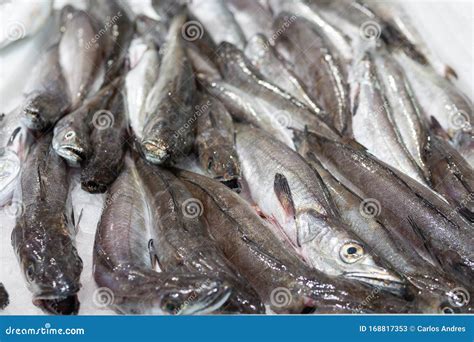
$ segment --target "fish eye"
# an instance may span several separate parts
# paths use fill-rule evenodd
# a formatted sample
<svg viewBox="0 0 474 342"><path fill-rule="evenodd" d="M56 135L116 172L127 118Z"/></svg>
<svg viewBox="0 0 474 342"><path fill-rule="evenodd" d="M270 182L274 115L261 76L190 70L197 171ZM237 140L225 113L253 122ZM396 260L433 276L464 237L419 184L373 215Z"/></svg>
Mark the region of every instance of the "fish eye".
<svg viewBox="0 0 474 342"><path fill-rule="evenodd" d="M174 315L178 314L181 309L181 306L175 298L172 297L174 296L166 296L162 301L162 307L164 311L170 314Z"/></svg>
<svg viewBox="0 0 474 342"><path fill-rule="evenodd" d="M440 309L441 313L446 314L454 314L457 312L454 309L448 306L444 306L446 307L441 307Z"/></svg>
<svg viewBox="0 0 474 342"><path fill-rule="evenodd" d="M364 250L362 246L356 243L352 242L343 245L340 251L340 256L342 260L346 263L353 263L361 259L364 255Z"/></svg>
<svg viewBox="0 0 474 342"><path fill-rule="evenodd" d="M65 134L65 139L69 139L67 140L74 138L75 136L75 132L73 131L69 131L69 132Z"/></svg>
<svg viewBox="0 0 474 342"><path fill-rule="evenodd" d="M32 282L34 280L35 268L33 264L31 264L27 267L26 272L26 277L28 281Z"/></svg>

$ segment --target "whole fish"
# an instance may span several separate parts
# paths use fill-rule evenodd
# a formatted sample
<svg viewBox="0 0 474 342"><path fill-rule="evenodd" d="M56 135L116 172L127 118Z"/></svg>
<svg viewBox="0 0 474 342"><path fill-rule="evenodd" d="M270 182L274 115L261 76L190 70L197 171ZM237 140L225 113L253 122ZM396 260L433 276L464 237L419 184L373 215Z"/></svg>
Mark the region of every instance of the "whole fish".
<svg viewBox="0 0 474 342"><path fill-rule="evenodd" d="M321 114L323 111L320 105L313 101L302 83L286 64L282 56L277 52L264 35L258 34L249 39L245 49L245 55L259 72L270 82L285 90L297 99L308 106L311 110L317 114Z"/></svg>
<svg viewBox="0 0 474 342"><path fill-rule="evenodd" d="M134 31L134 25L129 15L130 9L121 2L113 0L106 0L102 1L88 1L87 12L96 19L96 32L92 39L85 44L86 49L93 49L97 43L103 51L105 62L103 80L103 85L108 83L117 77L123 66L128 47L133 37Z"/></svg>
<svg viewBox="0 0 474 342"><path fill-rule="evenodd" d="M404 53L396 53L394 56L403 68L412 89L418 101L422 111L427 116L433 116L441 125L451 138L456 137L455 142L455 146L462 154L472 167L474 166L474 151L473 126L474 118L472 102L450 82L437 74L428 66L424 66L417 63L411 59Z"/></svg>
<svg viewBox="0 0 474 342"><path fill-rule="evenodd" d="M436 267L440 267L467 286L472 286L474 272L474 257L472 247L474 239L472 228L469 224L456 219L447 213L442 206L436 206L436 201L440 201L439 197L429 198L423 186L393 170L366 152L361 146L354 143L342 143L320 138L313 147L318 151L318 156L326 167L340 180L346 184L353 184L359 196L375 203L380 215L381 222L389 229L391 234L397 238L400 245L413 249L422 258Z"/></svg>
<svg viewBox="0 0 474 342"><path fill-rule="evenodd" d="M140 178L131 158L127 156L124 170L109 189L100 221L97 229L94 246L93 265L93 273L95 281L100 287L98 291L106 298L106 303L110 305L116 312L124 314L202 314L211 312L220 307L228 298L230 291L228 285L219 279L200 275L176 272L156 272L153 268L149 250L149 238L151 237L150 214L146 195Z"/></svg>
<svg viewBox="0 0 474 342"><path fill-rule="evenodd" d="M62 10L62 25L61 30L63 33L59 45L60 62L71 96L71 104L72 108L77 108L78 106L87 95L99 69L101 63L102 51L98 42L94 43L90 42L96 34L93 20L88 12L80 10L76 10L71 5L67 5Z"/></svg>
<svg viewBox="0 0 474 342"><path fill-rule="evenodd" d="M256 124L263 114L257 113L257 118L253 118L254 114L247 109L254 106L252 102L259 102L268 107L266 111L270 122L270 126L280 126L280 130L284 130L289 128L302 130L307 126L310 131L317 132L333 139L338 139L339 136L332 127L326 124L314 113L310 110L302 103L282 89L266 81L254 67L241 51L229 43L220 43L217 53L218 55L218 65L225 80L242 91L249 94L256 99L246 105L247 108L239 109L246 121L259 126L265 129L269 128L267 124L260 125ZM229 109L232 114L239 110L233 110L227 104L228 101L221 100ZM212 95L221 92L211 91ZM235 96L230 99L236 101Z"/></svg>
<svg viewBox="0 0 474 342"><path fill-rule="evenodd" d="M209 33L216 44L226 41L231 43L243 49L245 45L245 37L241 28L236 21L233 14L229 9L228 2L224 0L196 0L189 3L188 7L191 14L199 20ZM189 34L189 40L196 38L191 35L192 24L191 20L185 27L185 39ZM196 30L200 31L197 37L202 34L202 28L198 24L194 24Z"/></svg>
<svg viewBox="0 0 474 342"><path fill-rule="evenodd" d="M229 8L238 24L243 32L246 40L248 41L257 34L272 35L272 24L273 20L271 12L263 5L257 1L249 0L227 0L228 8Z"/></svg>
<svg viewBox="0 0 474 342"><path fill-rule="evenodd" d="M196 139L196 147L199 159L201 165L212 177L232 186L236 186L235 182L239 180L241 172L240 169L240 163L234 145L234 130L232 118L222 103L218 100L207 95L203 94L200 103L200 109L203 113L198 117Z"/></svg>
<svg viewBox="0 0 474 342"><path fill-rule="evenodd" d="M321 272L331 276L342 276L348 279L356 280L394 292L403 292L403 280L391 271L379 266L368 249L354 234L350 233L339 219L336 207L318 173L297 153L259 130L239 125L236 137L236 147L242 166L243 175L249 187L252 198L263 213L278 224L293 246L307 263Z"/></svg>
<svg viewBox="0 0 474 342"><path fill-rule="evenodd" d="M41 0L33 2L33 3L28 0L18 0L13 2L5 1L0 4L0 12L5 14L0 26L0 50L19 40L34 35L43 27L50 17L53 10L53 0Z"/></svg>
<svg viewBox="0 0 474 342"><path fill-rule="evenodd" d="M3 284L4 283L0 283L0 310L2 310L6 308L9 304L9 297L8 293L5 288Z"/></svg>
<svg viewBox="0 0 474 342"><path fill-rule="evenodd" d="M353 116L352 120L353 124L353 133L355 140L367 148L369 152L382 161L399 170L407 174L421 183L425 182L423 173L409 153L403 142L393 118L392 109L377 74L376 65L374 64L372 52L364 52L363 56L354 63L351 85L351 90L353 93ZM392 96L399 96L395 94Z"/></svg>
<svg viewBox="0 0 474 342"><path fill-rule="evenodd" d="M141 143L141 147L146 159L155 164L171 163L176 161L179 157L187 155L191 148L194 140L195 119L193 115L194 95L196 87L192 68L185 51L181 28L186 23L186 12L181 12L172 19L171 25L168 33L166 45L159 71L160 76L148 95L145 106L146 118Z"/></svg>
<svg viewBox="0 0 474 342"><path fill-rule="evenodd" d="M321 32L323 32L325 36L337 50L342 58L343 61L348 62L352 60L353 54L350 40L339 28L332 25L324 18L319 14L319 10L315 10L303 0L288 1L284 0L268 0L268 4L275 18L282 13L286 12L289 19L282 24L285 26L278 26L276 32L283 31L291 27L296 17L303 18L308 21ZM301 45L306 47L307 44Z"/></svg>
<svg viewBox="0 0 474 342"><path fill-rule="evenodd" d="M126 97L130 123L131 127L136 138L141 139L146 112L145 107L146 98L158 78L160 58L159 59L158 49L152 41L139 37L132 42L129 53L132 55L140 48L145 50L140 58L136 61L131 69L127 74L125 80Z"/></svg>
<svg viewBox="0 0 474 342"><path fill-rule="evenodd" d="M34 68L24 92L25 96L23 104L23 121L26 126L33 130L43 130L55 124L66 112L71 106L71 96L68 90L67 84L60 64L59 47L57 43L48 48L42 54Z"/></svg>
<svg viewBox="0 0 474 342"><path fill-rule="evenodd" d="M224 278L231 286L232 292L228 299L219 310L221 312L260 313L264 312L264 307L255 291L248 285L246 280L237 272L225 257L207 231L200 218L201 212L200 202L191 195L181 181L168 171L149 165L143 159L137 162L137 168L150 196L150 209L152 213L153 231L152 229L153 245L157 250L157 258L161 269L166 272L176 272L195 273L204 276Z"/></svg>
<svg viewBox="0 0 474 342"><path fill-rule="evenodd" d="M92 148L91 156L85 162L81 170L81 185L84 190L93 193L103 193L119 174L122 168L126 143L128 122L124 97L120 83L119 87L114 89L115 93L110 98L102 109L97 110L92 116L92 120L88 123L92 126L91 130L90 141Z"/></svg>
<svg viewBox="0 0 474 342"><path fill-rule="evenodd" d="M407 310L410 304L380 291L372 301L362 301L368 291L356 283L349 283L339 278L331 278L307 266L292 251L287 242L280 239L272 226L262 219L248 203L234 192L216 181L204 176L180 170L179 175L193 195L203 203L203 214L207 220L210 232L228 258L251 283L265 302L277 313L307 313L316 311L320 313L369 312L393 312ZM219 221L220 225L212 224Z"/></svg>
<svg viewBox="0 0 474 342"><path fill-rule="evenodd" d="M115 88L119 86L122 78L118 78L102 89L92 97L86 100L79 108L68 114L56 123L54 130L54 134L52 144L53 148L58 155L65 159L69 166L77 167L86 161L92 152L93 148L89 136L91 131L90 124L94 113L102 107L106 102L115 92Z"/></svg>
<svg viewBox="0 0 474 342"><path fill-rule="evenodd" d="M365 201L340 182L320 163L312 148L310 142L305 140L300 146L298 151L320 175L330 194L340 214L342 219L350 230L372 248L373 252L383 259L399 274L403 276L420 291L419 296L429 297L428 307L422 307L422 311L440 312L451 297L451 292L456 286L456 282L428 263L422 261L412 249L401 247L390 234L390 230L377 220L376 211L370 212L370 202Z"/></svg>
<svg viewBox="0 0 474 342"><path fill-rule="evenodd" d="M432 186L436 191L444 196L460 214L472 223L474 222L474 170L448 142L441 138L445 133L433 117L433 121L428 146L426 147L424 156L426 163L430 170Z"/></svg>
<svg viewBox="0 0 474 342"><path fill-rule="evenodd" d="M78 254L74 244L73 231L74 219L68 215L68 203L69 184L66 163L51 149L51 134L44 136L37 141L22 170L20 195L21 199L21 212L12 233L12 243L29 290L33 295L33 303L48 313L59 314L77 314L79 307L79 302L77 296L80 286L80 276L82 269L82 261Z"/></svg>
<svg viewBox="0 0 474 342"><path fill-rule="evenodd" d="M294 66L293 71L306 87L308 93L312 100L321 105L326 114L325 122L335 127L340 134L350 134L351 124L350 120L349 95L347 80L347 73L342 64L343 61L322 32L305 19L283 12L275 19L274 29L281 27L287 22L292 22L276 39L275 43L276 47L289 61ZM307 42L312 42L303 51L298 47L307 46Z"/></svg>
<svg viewBox="0 0 474 342"><path fill-rule="evenodd" d="M421 170L425 179L429 179L429 171L423 158L423 154L427 143L428 136L427 129L424 127L422 115L418 107L418 103L400 65L384 49L380 49L374 55L374 61L378 79L391 111L393 121L404 145Z"/></svg>

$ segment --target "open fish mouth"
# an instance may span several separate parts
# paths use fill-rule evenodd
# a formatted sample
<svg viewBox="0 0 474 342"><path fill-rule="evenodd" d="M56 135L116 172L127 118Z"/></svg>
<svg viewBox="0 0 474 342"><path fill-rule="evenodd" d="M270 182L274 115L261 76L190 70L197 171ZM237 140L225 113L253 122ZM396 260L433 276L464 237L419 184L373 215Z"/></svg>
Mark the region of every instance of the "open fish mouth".
<svg viewBox="0 0 474 342"><path fill-rule="evenodd" d="M78 165L80 163L85 160L86 156L85 155L85 151L81 147L70 145L64 145L55 150L61 157L74 164L74 165Z"/></svg>
<svg viewBox="0 0 474 342"><path fill-rule="evenodd" d="M71 296L57 298L45 299L34 299L33 304L39 307L48 313L59 315L75 315L78 313L80 305L77 295L69 295Z"/></svg>
<svg viewBox="0 0 474 342"><path fill-rule="evenodd" d="M198 302L192 302L185 306L179 311L179 315L205 314L208 314L213 312L220 308L228 299L230 296L233 289L229 287L225 287L225 289L221 290L218 288L213 289L211 293L207 294L203 299Z"/></svg>
<svg viewBox="0 0 474 342"><path fill-rule="evenodd" d="M400 278L387 272L379 271L381 272L347 272L343 274L344 277L352 280L352 279L369 285L376 288L390 292L397 295L403 295L406 289L406 285L404 281Z"/></svg>
<svg viewBox="0 0 474 342"><path fill-rule="evenodd" d="M168 147L164 143L151 140L148 140L143 142L143 152L147 160L153 163L161 163L165 161L169 156Z"/></svg>

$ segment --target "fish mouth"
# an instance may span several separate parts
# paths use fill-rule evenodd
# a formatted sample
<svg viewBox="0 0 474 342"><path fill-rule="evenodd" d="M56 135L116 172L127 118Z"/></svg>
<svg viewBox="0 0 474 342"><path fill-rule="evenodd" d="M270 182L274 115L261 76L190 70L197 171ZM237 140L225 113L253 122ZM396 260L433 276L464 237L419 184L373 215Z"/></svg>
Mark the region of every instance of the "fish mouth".
<svg viewBox="0 0 474 342"><path fill-rule="evenodd" d="M230 179L228 180L216 178L218 180L223 184L232 190L237 191L235 192L240 193L241 191L241 185L239 179L237 178Z"/></svg>
<svg viewBox="0 0 474 342"><path fill-rule="evenodd" d="M405 293L406 285L404 281L400 278L388 272L380 271L377 272L373 271L371 272L345 272L343 275L344 277L352 280L356 280L363 283L370 285L372 287L379 288L394 294L401 296Z"/></svg>
<svg viewBox="0 0 474 342"><path fill-rule="evenodd" d="M81 184L82 189L88 192L93 194L106 192L107 188L107 185L102 183L102 182L95 180L91 179L93 180L82 181Z"/></svg>
<svg viewBox="0 0 474 342"><path fill-rule="evenodd" d="M69 162L74 166L78 166L81 162L85 160L86 157L84 149L78 146L68 145L63 145L56 149L55 149L58 155L65 159Z"/></svg>
<svg viewBox="0 0 474 342"><path fill-rule="evenodd" d="M21 120L23 124L29 128L29 129L36 130L41 129L45 127L45 124L40 115L39 111L34 108L26 107L22 110L24 115Z"/></svg>
<svg viewBox="0 0 474 342"><path fill-rule="evenodd" d="M226 286L222 289L218 288L213 289L211 294L206 295L201 301L193 303L184 307L179 314L181 315L204 314L208 314L213 312L220 308L228 299L230 296L232 291L232 287Z"/></svg>
<svg viewBox="0 0 474 342"><path fill-rule="evenodd" d="M79 310L80 304L77 295L69 295L71 296L57 298L45 299L34 299L33 304L39 307L47 313L58 315L77 315Z"/></svg>
<svg viewBox="0 0 474 342"><path fill-rule="evenodd" d="M164 143L151 140L145 140L142 144L144 154L146 159L150 162L154 164L161 164L168 159L170 155L168 149L168 145Z"/></svg>

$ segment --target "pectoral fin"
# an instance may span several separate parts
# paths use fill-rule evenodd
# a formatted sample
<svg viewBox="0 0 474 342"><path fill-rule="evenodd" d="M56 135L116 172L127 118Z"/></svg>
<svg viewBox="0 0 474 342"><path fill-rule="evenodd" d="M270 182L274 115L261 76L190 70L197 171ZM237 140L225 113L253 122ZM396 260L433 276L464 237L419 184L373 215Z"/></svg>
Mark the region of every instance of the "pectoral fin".
<svg viewBox="0 0 474 342"><path fill-rule="evenodd" d="M276 172L274 180L274 191L287 216L295 218L296 212L290 188L287 180L285 176Z"/></svg>

